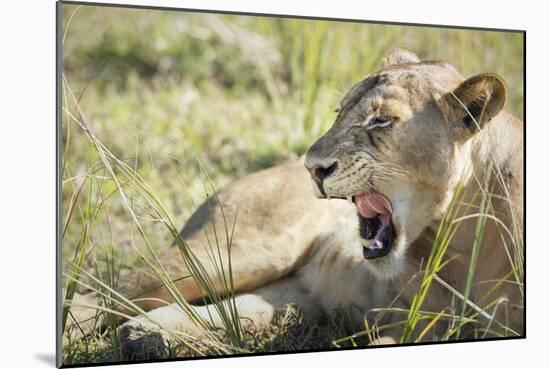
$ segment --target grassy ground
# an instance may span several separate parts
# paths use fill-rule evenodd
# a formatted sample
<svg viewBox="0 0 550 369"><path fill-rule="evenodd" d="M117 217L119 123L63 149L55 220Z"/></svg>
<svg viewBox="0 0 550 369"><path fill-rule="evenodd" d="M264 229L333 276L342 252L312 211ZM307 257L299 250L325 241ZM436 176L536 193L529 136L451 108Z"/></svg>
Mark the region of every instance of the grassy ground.
<svg viewBox="0 0 550 369"><path fill-rule="evenodd" d="M115 286L117 274L142 262L136 250L148 243L158 252L173 243L173 235L144 209L148 204L139 188L128 185L126 200L117 192L118 186L110 176L101 153L71 116L87 121L94 137L118 159L141 177L175 225L181 227L199 202L205 199L204 177L199 161L205 166L214 187L222 186L233 179L299 156L331 125L335 115L333 111L345 91L355 82L377 69L382 56L391 47L404 46L416 51L422 59L446 59L466 76L484 72L499 73L510 86L507 108L520 117L523 113L523 42L520 34L300 20L218 15L207 15L125 9L65 6L63 10L63 64L64 82L63 151L63 255L65 260ZM277 351L329 347L333 341L347 335L341 322L309 322L293 324L301 318L294 316L267 333L247 335L244 345L247 350ZM64 350L64 363L117 360L116 344L106 335L84 343L75 343ZM63 282L66 290L83 289L68 278ZM69 274L78 279L84 274L66 265ZM138 227L134 215L140 219Z"/></svg>

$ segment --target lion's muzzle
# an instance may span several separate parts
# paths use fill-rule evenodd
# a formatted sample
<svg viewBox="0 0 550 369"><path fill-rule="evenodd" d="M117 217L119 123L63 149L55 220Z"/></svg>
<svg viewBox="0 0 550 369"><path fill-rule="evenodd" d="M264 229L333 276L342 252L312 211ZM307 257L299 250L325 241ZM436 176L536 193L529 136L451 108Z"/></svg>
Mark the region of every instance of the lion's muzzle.
<svg viewBox="0 0 550 369"><path fill-rule="evenodd" d="M308 170L312 179L318 187L321 194L325 197L327 196L323 186L323 181L330 176L337 170L338 164L337 160L333 160L332 162L326 163L312 164L309 168L306 162L306 167Z"/></svg>

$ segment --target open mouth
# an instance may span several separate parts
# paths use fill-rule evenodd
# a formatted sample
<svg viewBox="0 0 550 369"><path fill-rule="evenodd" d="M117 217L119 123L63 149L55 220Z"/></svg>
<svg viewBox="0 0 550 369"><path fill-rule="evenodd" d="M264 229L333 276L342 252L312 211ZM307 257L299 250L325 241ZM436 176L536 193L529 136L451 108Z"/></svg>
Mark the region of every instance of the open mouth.
<svg viewBox="0 0 550 369"><path fill-rule="evenodd" d="M357 207L359 220L359 231L363 248L363 255L365 259L373 259L386 256L391 250L395 236L395 230L391 220L393 213L393 209L391 203L384 195L375 192L373 193L364 193L353 196L352 200Z"/></svg>

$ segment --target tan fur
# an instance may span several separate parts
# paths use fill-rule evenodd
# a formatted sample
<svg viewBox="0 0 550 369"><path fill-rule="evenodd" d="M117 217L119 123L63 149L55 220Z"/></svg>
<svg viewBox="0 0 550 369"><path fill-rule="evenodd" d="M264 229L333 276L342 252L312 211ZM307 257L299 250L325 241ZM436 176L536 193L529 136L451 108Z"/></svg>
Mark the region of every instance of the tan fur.
<svg viewBox="0 0 550 369"><path fill-rule="evenodd" d="M241 317L248 318L258 327L266 326L278 311L283 311L287 304L296 304L310 317L333 313L339 307L359 307L351 315L360 330L364 315L372 309L389 306L409 307L422 275L419 271L427 260L439 222L448 208L454 188L461 178L466 178L466 192L473 204L479 204L479 182L488 170L497 170L507 182L505 187L494 181L492 206L505 226L511 229L523 223L523 167L521 122L501 109L505 99L505 88L501 79L493 75L480 75L466 81L449 65L443 62L419 62L413 53L397 50L389 53L382 70L360 82L344 97L334 126L309 149L304 163L308 168L335 160L339 162L338 170L323 182L326 196L344 197L371 190L383 193L392 201L397 238L391 254L379 259L367 260L363 258L355 205L340 199L321 199L317 184L312 185L303 162L296 162L262 171L236 181L217 193L226 219L236 220L232 251L233 275ZM513 284L495 285L511 270L503 245L502 228L496 221L488 220L471 297L474 302L494 287L488 299L507 298L494 315L519 333L523 333L523 301ZM211 198L195 212L181 232L191 250L203 263L214 279L217 275L206 254L207 238L214 238L212 224L223 230L224 223L218 202ZM454 258L438 275L459 291L463 291L476 223L476 219L465 220L453 240L447 255ZM176 304L166 305L156 300L139 303L163 324L198 335ZM123 278L121 289L127 297L136 295L157 283L146 273L136 271ZM449 291L435 282L422 309L437 312L452 305L453 299ZM174 280L188 273L175 246L161 258ZM365 121L376 114L387 114L396 118L390 129L366 130ZM199 299L203 293L192 278L177 282L178 289L190 302ZM466 113L463 108L475 103L486 108L474 127L467 128L463 122ZM125 332L141 325L152 325L146 317L137 317L123 325ZM145 296L172 301L165 289L157 288ZM404 319L404 316L392 317L386 314L384 321ZM390 337L376 341L381 344L394 342ZM131 347L131 338L122 347Z"/></svg>

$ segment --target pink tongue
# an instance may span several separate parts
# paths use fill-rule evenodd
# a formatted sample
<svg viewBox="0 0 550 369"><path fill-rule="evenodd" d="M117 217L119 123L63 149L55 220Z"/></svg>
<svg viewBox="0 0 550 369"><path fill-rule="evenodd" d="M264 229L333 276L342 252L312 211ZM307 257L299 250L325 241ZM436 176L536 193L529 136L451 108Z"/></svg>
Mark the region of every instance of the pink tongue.
<svg viewBox="0 0 550 369"><path fill-rule="evenodd" d="M356 195L355 200L358 210L361 216L365 218L373 218L379 215L381 220L384 225L388 224L392 214L393 210L390 202L386 197L379 193L362 193L364 194Z"/></svg>

